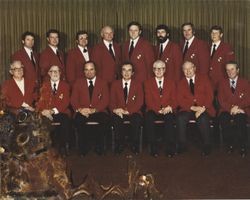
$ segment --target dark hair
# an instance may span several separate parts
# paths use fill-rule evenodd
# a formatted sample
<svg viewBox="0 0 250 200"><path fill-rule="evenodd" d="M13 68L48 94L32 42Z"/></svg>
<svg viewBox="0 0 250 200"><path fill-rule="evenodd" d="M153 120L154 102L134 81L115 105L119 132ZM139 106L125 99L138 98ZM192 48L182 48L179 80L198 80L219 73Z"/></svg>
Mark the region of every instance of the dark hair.
<svg viewBox="0 0 250 200"><path fill-rule="evenodd" d="M88 64L92 63L94 67L95 71L96 69L96 65L94 61L90 60L86 62L85 62L84 66L84 70L87 63Z"/></svg>
<svg viewBox="0 0 250 200"><path fill-rule="evenodd" d="M182 31L183 29L183 27L188 25L191 26L191 27L193 31L194 32L195 32L195 28L193 23L189 22L185 22L187 23L183 23L181 26Z"/></svg>
<svg viewBox="0 0 250 200"><path fill-rule="evenodd" d="M156 27L156 32L161 29L164 29L166 32L167 33L169 34L170 32L170 30L168 26L164 24L161 24Z"/></svg>
<svg viewBox="0 0 250 200"><path fill-rule="evenodd" d="M55 29L51 29L47 31L46 34L47 39L49 37L51 33L55 33L58 34L58 38L60 36L59 33L59 31Z"/></svg>
<svg viewBox="0 0 250 200"><path fill-rule="evenodd" d="M134 64L133 63L129 61L126 61L122 63L121 66L120 70L122 71L122 67L125 65L131 65L132 67L132 72L136 71L135 70Z"/></svg>
<svg viewBox="0 0 250 200"><path fill-rule="evenodd" d="M210 32L211 34L212 30L217 30L221 33L223 33L223 31L222 27L218 25L215 25L211 27Z"/></svg>
<svg viewBox="0 0 250 200"><path fill-rule="evenodd" d="M235 61L228 61L225 66L227 66L229 64L235 65L237 70L238 68L239 70L239 66L237 62Z"/></svg>
<svg viewBox="0 0 250 200"><path fill-rule="evenodd" d="M76 35L76 40L80 39L79 38L79 36L84 34L88 35L87 31L83 30L81 30L77 32Z"/></svg>
<svg viewBox="0 0 250 200"><path fill-rule="evenodd" d="M32 32L27 31L23 33L21 37L22 40L26 40L24 39L28 36L32 36L35 40L35 34Z"/></svg>
<svg viewBox="0 0 250 200"><path fill-rule="evenodd" d="M138 27L140 31L142 31L142 27L140 23L135 21L131 21L133 22L130 22L127 26L128 31L130 27L134 25Z"/></svg>

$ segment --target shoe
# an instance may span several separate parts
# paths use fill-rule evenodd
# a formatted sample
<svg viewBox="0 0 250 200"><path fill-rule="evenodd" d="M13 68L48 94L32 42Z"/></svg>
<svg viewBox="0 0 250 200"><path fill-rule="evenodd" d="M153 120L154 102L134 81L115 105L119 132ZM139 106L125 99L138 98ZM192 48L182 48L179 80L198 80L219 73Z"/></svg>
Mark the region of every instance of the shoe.
<svg viewBox="0 0 250 200"><path fill-rule="evenodd" d="M95 148L95 150L96 154L100 156L103 155L104 151L102 147L98 146Z"/></svg>
<svg viewBox="0 0 250 200"><path fill-rule="evenodd" d="M240 154L242 158L246 157L246 149L245 148L241 148L240 153Z"/></svg>
<svg viewBox="0 0 250 200"><path fill-rule="evenodd" d="M186 146L187 145L180 145L177 149L177 154L182 154L188 151L188 150Z"/></svg>
<svg viewBox="0 0 250 200"><path fill-rule="evenodd" d="M150 155L156 158L157 157L159 156L158 151L158 147L157 149L156 145L151 145L151 150Z"/></svg>
<svg viewBox="0 0 250 200"><path fill-rule="evenodd" d="M131 148L132 153L134 153L136 155L140 154L139 153L139 149L138 145L133 145Z"/></svg>
<svg viewBox="0 0 250 200"><path fill-rule="evenodd" d="M233 153L234 150L232 145L231 145L227 147L227 153L229 154Z"/></svg>
<svg viewBox="0 0 250 200"><path fill-rule="evenodd" d="M174 155L174 151L168 148L167 148L165 152L165 155L170 158L172 158Z"/></svg>
<svg viewBox="0 0 250 200"><path fill-rule="evenodd" d="M211 148L208 146L204 146L202 152L202 156L208 156L211 152Z"/></svg>
<svg viewBox="0 0 250 200"><path fill-rule="evenodd" d="M117 145L119 146L115 147L115 154L120 154L124 151L124 147L121 145Z"/></svg>

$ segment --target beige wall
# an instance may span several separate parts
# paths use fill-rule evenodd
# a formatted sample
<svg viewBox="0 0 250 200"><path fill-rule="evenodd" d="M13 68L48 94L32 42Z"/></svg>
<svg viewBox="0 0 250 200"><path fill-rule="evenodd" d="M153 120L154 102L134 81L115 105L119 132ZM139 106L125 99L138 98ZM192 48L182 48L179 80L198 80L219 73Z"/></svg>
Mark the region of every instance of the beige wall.
<svg viewBox="0 0 250 200"><path fill-rule="evenodd" d="M90 41L92 45L98 41L100 29L103 25L111 25L115 28L117 41L121 42L125 40L127 36L126 25L132 20L137 20L143 25L144 31L144 36L153 43L155 42L154 29L157 24L162 23L169 25L172 31L172 39L176 42L180 40L180 27L182 23L189 21L193 22L198 30L196 32L199 37L208 41L209 37L209 29L213 24L221 25L224 29L224 40L230 43L233 47L236 53L237 60L240 64L241 68L241 74L250 80L250 1L246 0L0 0L0 80L1 82L8 77L8 67L10 60L10 55L21 47L21 35L24 31L28 30L37 34L38 38L36 45L38 52L45 48L46 44L45 32L50 28L56 28L62 32L61 44L65 52L76 44L74 38L76 32L81 29L87 30L90 34Z"/></svg>

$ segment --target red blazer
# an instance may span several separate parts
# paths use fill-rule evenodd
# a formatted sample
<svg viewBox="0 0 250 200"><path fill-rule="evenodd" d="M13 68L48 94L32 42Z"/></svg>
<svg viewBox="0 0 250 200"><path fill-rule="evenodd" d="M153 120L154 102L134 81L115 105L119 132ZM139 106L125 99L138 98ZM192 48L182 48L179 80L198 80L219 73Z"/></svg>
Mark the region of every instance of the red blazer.
<svg viewBox="0 0 250 200"><path fill-rule="evenodd" d="M73 86L71 98L71 104L73 108L75 111L80 108L93 108L97 109L98 112L102 112L106 111L107 108L109 103L109 92L107 83L101 79L97 77L96 79L94 88L91 101L90 100L88 88L87 81L86 79L77 79Z"/></svg>
<svg viewBox="0 0 250 200"><path fill-rule="evenodd" d="M6 101L6 104L8 108L13 110L15 113L15 110L20 109L23 103L24 102L31 106L33 106L33 104L37 97L36 90L35 91L36 86L34 81L29 79L25 79L24 82L24 89L25 93L24 96L13 78L10 79L5 81L4 82L2 85L2 93Z"/></svg>
<svg viewBox="0 0 250 200"><path fill-rule="evenodd" d="M230 45L221 41L221 42L214 54L214 55L211 59L211 55L210 57L210 61L209 76L211 81L214 88L214 89L218 89L219 84L219 80L220 81L227 77L225 68L225 64L229 61L234 61L235 59L235 55ZM210 45L211 47L211 44Z"/></svg>
<svg viewBox="0 0 250 200"><path fill-rule="evenodd" d="M159 90L155 79L156 78L152 78L150 79L145 81L144 85L145 89L145 97L146 109L148 110L152 110L156 113L163 107L167 107L168 105L172 107L172 109L176 109L177 105L176 100L176 86L174 81L173 80L169 80L165 78L164 77L163 88L163 94L161 98L160 95Z"/></svg>
<svg viewBox="0 0 250 200"><path fill-rule="evenodd" d="M36 63L35 68L28 54L27 53L23 47L22 49L21 49L13 54L11 57L11 59L12 61L17 60L21 61L24 66L24 78L28 79L32 79L34 81L40 81L40 76L39 59L39 55L35 52L33 50L33 55Z"/></svg>
<svg viewBox="0 0 250 200"><path fill-rule="evenodd" d="M141 108L143 104L144 97L143 96L143 91L141 83L138 82L134 80L131 80L131 82L129 90L127 103L126 104L124 100L124 96L123 89L122 80L117 80L112 83L110 94L110 103L109 107L111 112L115 109L118 108L122 108L127 110L130 114L137 113L141 113Z"/></svg>
<svg viewBox="0 0 250 200"><path fill-rule="evenodd" d="M165 62L166 66L166 69L165 76L167 79L171 79L177 82L178 81L180 80L181 75L182 71L181 67L182 63L182 53L179 46L176 44L170 41L169 41L162 54L161 58L159 58L159 54L160 46L155 46L155 60L159 59Z"/></svg>
<svg viewBox="0 0 250 200"><path fill-rule="evenodd" d="M154 51L152 45L146 40L141 37L140 37L134 49L134 50L130 60L129 58L129 50L130 40L126 41L122 49L122 60L125 61L129 61L129 59L135 66L135 72L134 76L135 80L136 80L142 83L147 79L153 76L153 69L154 55Z"/></svg>
<svg viewBox="0 0 250 200"><path fill-rule="evenodd" d="M79 46L68 51L66 62L66 76L67 80L72 87L74 83L78 78L84 78L84 65L86 61L84 57L79 48ZM91 59L91 50L89 47L88 50L90 61Z"/></svg>
<svg viewBox="0 0 250 200"><path fill-rule="evenodd" d="M113 46L115 53L115 61L112 56L109 52L108 48L105 46L104 42L102 42L93 47L92 58L95 63L97 67L97 75L101 78L109 83L110 83L114 80L119 76L119 70L121 63L121 47L117 43L113 42Z"/></svg>
<svg viewBox="0 0 250 200"><path fill-rule="evenodd" d="M52 65L55 65L60 67L61 71L61 78L64 79L65 79L65 68L64 59L64 55L62 51L59 51L60 57L60 61L58 57L51 48L49 46L41 52L40 56L40 60L39 65L41 69L41 75L43 79L48 80L49 80L48 71Z"/></svg>
<svg viewBox="0 0 250 200"><path fill-rule="evenodd" d="M191 111L190 107L194 105L201 106L205 106L207 110L207 111L211 116L215 116L215 110L213 106L213 92L211 84L209 79L207 76L203 75L196 74L195 78L194 89L195 93L193 96L190 90L189 84L186 78L184 77L179 83L177 89L177 100L178 104L180 107L180 111Z"/></svg>
<svg viewBox="0 0 250 200"><path fill-rule="evenodd" d="M234 95L231 91L229 79L228 78L222 80L219 85L218 95L218 99L220 104L220 112L230 112L231 109L233 105L237 105L246 112L249 117L250 114L250 86L249 82L245 79L241 78L238 78L236 87Z"/></svg>
<svg viewBox="0 0 250 200"><path fill-rule="evenodd" d="M197 71L199 73L208 75L209 67L209 62L210 56L209 49L207 43L202 40L198 39L195 37L191 45L186 53L184 59L183 57L183 62L187 61L191 61L192 62L196 65ZM182 51L183 49L185 44L185 40L180 43L180 47Z"/></svg>
<svg viewBox="0 0 250 200"><path fill-rule="evenodd" d="M68 114L70 113L68 108L70 103L70 93L69 86L66 82L61 80L59 83L57 91L55 95L54 96L53 91L51 85L51 83L48 79L48 81L45 81L42 86L40 92L40 96L39 100L37 104L37 109L40 111L47 109L58 108L56 109L60 112L58 113L64 113Z"/></svg>

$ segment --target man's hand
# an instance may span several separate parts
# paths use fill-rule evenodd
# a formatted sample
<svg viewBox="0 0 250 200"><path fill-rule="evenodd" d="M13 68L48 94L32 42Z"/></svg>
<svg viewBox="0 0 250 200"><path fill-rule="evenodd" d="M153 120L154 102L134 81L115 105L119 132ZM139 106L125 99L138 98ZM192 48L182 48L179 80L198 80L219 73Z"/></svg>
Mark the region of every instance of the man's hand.
<svg viewBox="0 0 250 200"><path fill-rule="evenodd" d="M92 110L89 108L81 108L77 110L79 111L78 112L84 116L88 118L91 113L92 115Z"/></svg>
<svg viewBox="0 0 250 200"><path fill-rule="evenodd" d="M195 112L195 117L198 118L199 118L199 117L202 113L206 111L206 110L205 106L191 106L191 108L190 109Z"/></svg>
<svg viewBox="0 0 250 200"><path fill-rule="evenodd" d="M241 113L245 113L245 111L237 106L238 105L236 105L232 107L230 111L230 114L233 115L240 114Z"/></svg>
<svg viewBox="0 0 250 200"><path fill-rule="evenodd" d="M172 107L168 105L167 107L163 107L159 112L161 114L165 115L169 113L172 113L173 112Z"/></svg>
<svg viewBox="0 0 250 200"><path fill-rule="evenodd" d="M127 115L130 113L128 111L123 109L124 108L116 108L118 109L114 109L113 112L114 113L122 118L123 118L123 115Z"/></svg>
<svg viewBox="0 0 250 200"><path fill-rule="evenodd" d="M53 121L53 116L52 118L53 111L51 110L46 109L42 111L41 114L46 117L52 121Z"/></svg>

